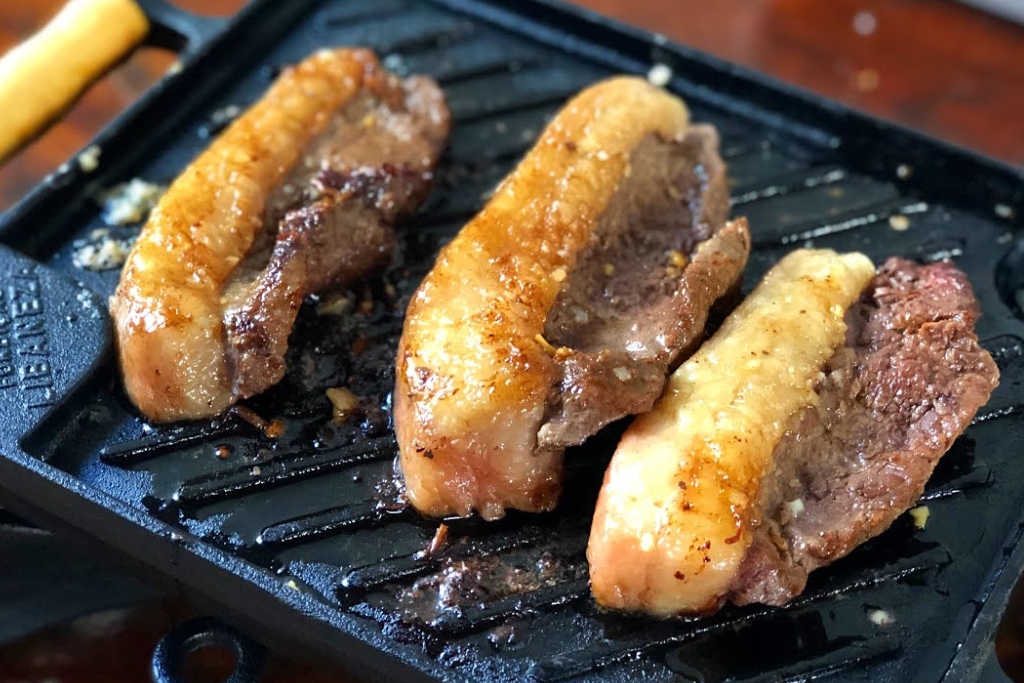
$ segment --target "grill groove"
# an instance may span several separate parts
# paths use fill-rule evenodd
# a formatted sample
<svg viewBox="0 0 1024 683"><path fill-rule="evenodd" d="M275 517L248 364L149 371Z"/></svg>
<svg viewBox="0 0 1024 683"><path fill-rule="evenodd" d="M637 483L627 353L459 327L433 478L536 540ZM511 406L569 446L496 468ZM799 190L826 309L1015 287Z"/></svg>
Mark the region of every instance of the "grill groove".
<svg viewBox="0 0 1024 683"><path fill-rule="evenodd" d="M255 492L282 486L308 478L350 467L359 464L394 458L397 446L392 435L353 446L311 454L301 451L280 454L256 464L250 464L185 480L174 497L177 502L194 505L203 505Z"/></svg>
<svg viewBox="0 0 1024 683"><path fill-rule="evenodd" d="M732 199L734 208L742 207L746 204L766 199L784 196L797 191L837 183L848 178L848 171L842 168L833 166L813 169L809 172L805 171L799 171L793 174L753 183L747 188L735 188Z"/></svg>
<svg viewBox="0 0 1024 683"><path fill-rule="evenodd" d="M366 529L385 522L385 514L375 502L335 507L277 523L264 528L257 538L257 543L264 546L281 546L304 542L343 532Z"/></svg>
<svg viewBox="0 0 1024 683"><path fill-rule="evenodd" d="M105 464L116 467L129 468L151 459L167 455L201 444L211 443L235 436L247 436L255 441L263 442L267 441L258 428L242 419L233 412L227 415L225 419L202 425L190 425L166 431L158 431L148 436L105 446L99 452L99 458Z"/></svg>

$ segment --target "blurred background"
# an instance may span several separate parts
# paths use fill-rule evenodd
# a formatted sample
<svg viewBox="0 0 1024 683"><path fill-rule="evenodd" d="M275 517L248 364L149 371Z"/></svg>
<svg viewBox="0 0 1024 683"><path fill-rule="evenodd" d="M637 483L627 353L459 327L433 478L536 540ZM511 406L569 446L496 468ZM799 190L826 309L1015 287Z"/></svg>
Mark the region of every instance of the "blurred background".
<svg viewBox="0 0 1024 683"><path fill-rule="evenodd" d="M578 5L666 35L670 38L845 103L1011 163L1024 165L1024 134L1020 118L1024 108L1024 26L950 0L714 0L576 0ZM0 210L10 206L43 177L84 146L99 129L166 71L176 58L171 52L143 47L93 88L64 119L0 170ZM37 29L62 4L60 0L0 3L0 53ZM231 15L245 3L241 0L174 0L181 7L201 14ZM1024 0L971 0L980 4L990 4L1024 19Z"/></svg>
<svg viewBox="0 0 1024 683"><path fill-rule="evenodd" d="M1015 16L1024 21L1024 0L974 0L995 7L1002 15L984 12L950 0L578 0L578 5L663 34L669 38L877 115L1016 165L1024 165L1024 27L1004 17ZM182 598L152 596L142 607L116 610L54 625L34 637L0 644L0 683L124 683L145 681L151 648L172 624L190 615ZM93 135L167 71L177 58L172 52L143 47L94 86L60 122L0 168L0 211L10 207L41 179L86 145ZM58 0L0 1L0 54L42 26L62 3ZM1024 681L1024 593L1005 619L998 643L1000 659L1016 680ZM283 660L273 660L266 681L344 681L333 672ZM230 667L230 657L214 655L190 663L193 682L221 681ZM173 0L179 6L201 14L230 15L245 3L241 0ZM13 546L0 553L0 587L4 571L15 563Z"/></svg>

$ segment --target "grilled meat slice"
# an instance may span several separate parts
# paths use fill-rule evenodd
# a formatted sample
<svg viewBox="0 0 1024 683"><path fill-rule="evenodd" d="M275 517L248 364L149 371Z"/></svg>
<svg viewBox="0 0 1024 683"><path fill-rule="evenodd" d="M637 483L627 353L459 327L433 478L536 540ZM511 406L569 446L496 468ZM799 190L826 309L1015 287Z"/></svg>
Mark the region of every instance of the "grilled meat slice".
<svg viewBox="0 0 1024 683"><path fill-rule="evenodd" d="M434 167L445 144L450 116L438 85L421 76L402 80L384 71L372 53L356 49L322 50L283 72L269 90L182 173L151 214L130 254L111 304L125 386L132 401L150 419L161 422L215 416L237 400L265 390L283 378L287 339L302 299L311 292L352 282L388 262L393 246L392 223L415 210L429 190Z"/></svg>
<svg viewBox="0 0 1024 683"><path fill-rule="evenodd" d="M819 404L794 414L772 456L776 467L762 483L756 504L760 516L752 522L753 542L731 587L729 598L735 603L783 604L804 590L808 573L845 555L866 540L881 533L918 500L940 457L951 447L998 384L998 370L989 353L978 346L973 326L981 310L964 273L946 261L925 266L895 257L887 261L846 316L848 327L846 343L827 363L817 389Z"/></svg>
<svg viewBox="0 0 1024 683"><path fill-rule="evenodd" d="M664 616L710 612L725 602L782 604L803 590L808 572L845 555L863 541L882 532L918 498L939 457L950 447L997 384L998 372L990 356L978 346L973 327L979 308L964 275L948 263L923 266L893 258L876 275L848 256L801 251L782 260L709 342L673 375L667 395L627 430L608 470L595 515L588 552L594 595L603 606ZM849 270L845 273L834 265L844 258Z"/></svg>
<svg viewBox="0 0 1024 683"><path fill-rule="evenodd" d="M555 117L535 146L482 210L443 251L409 305L397 361L395 420L408 496L418 510L431 515L479 513L488 520L503 516L506 507L529 511L551 510L559 498L564 447L578 443L610 421L649 409L662 390L669 365L700 341L710 305L735 285L750 249L745 221L726 223L729 206L716 132L708 127L690 126L684 103L638 78L619 77L584 90Z"/></svg>

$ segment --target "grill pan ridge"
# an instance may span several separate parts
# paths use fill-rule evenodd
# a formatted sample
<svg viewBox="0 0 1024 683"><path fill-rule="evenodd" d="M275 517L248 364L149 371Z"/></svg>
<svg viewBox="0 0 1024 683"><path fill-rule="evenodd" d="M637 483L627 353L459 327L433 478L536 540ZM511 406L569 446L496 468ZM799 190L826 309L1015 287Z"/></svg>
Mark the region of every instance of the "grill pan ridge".
<svg viewBox="0 0 1024 683"><path fill-rule="evenodd" d="M0 447L0 503L47 526L95 537L109 549L214 601L232 621L273 646L325 655L369 679L444 681L702 681L706 683L809 680L938 682L976 680L1010 589L1023 564L1024 511L1015 493L1024 487L1024 463L1017 463L1024 437L1024 317L1014 297L1021 284L1024 177L1014 170L847 110L671 43L578 10L539 0L260 1L186 61L182 73L161 86L97 139L105 150L99 170L50 180L0 221L0 352ZM438 527L402 506L392 472L396 449L389 419L393 361L405 305L435 256L527 148L559 105L583 86L617 71L644 72L654 63L667 63L695 118L720 128L736 210L750 218L756 246L745 276L750 284L787 250L804 245L863 250L877 262L891 253L924 260L951 258L968 273L984 310L977 333L1000 365L1002 384L970 428L941 462L923 498L932 515L921 530L905 515L889 531L812 577L806 593L784 609L728 607L710 618L662 623L601 613L589 595L584 551L595 494L621 427L613 427L568 454L566 492L558 511L542 516L515 514L496 524L453 519L446 544L433 556L423 553ZM444 86L453 115L453 136L428 204L400 230L399 255L382 276L353 289L345 315L324 314L313 300L300 312L284 383L245 405L261 418L283 420L285 435L271 439L245 409L206 424L154 428L139 421L118 386L104 304L118 275L80 270L72 262L75 244L103 225L94 195L131 176L168 183L209 140L218 109L254 102L279 68L324 45L372 46L392 71L433 75ZM361 419L333 425L325 387L345 385L364 400ZM182 102L185 86L198 95Z"/></svg>

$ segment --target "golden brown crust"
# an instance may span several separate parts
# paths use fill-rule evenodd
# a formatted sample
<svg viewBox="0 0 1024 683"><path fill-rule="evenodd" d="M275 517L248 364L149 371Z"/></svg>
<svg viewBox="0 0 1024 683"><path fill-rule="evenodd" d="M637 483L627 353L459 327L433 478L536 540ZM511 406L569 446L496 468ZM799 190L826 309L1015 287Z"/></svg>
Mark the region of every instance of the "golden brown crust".
<svg viewBox="0 0 1024 683"><path fill-rule="evenodd" d="M629 172L630 153L646 136L657 135L667 140L681 140L688 127L688 112L680 100L638 78L618 77L585 89L557 115L519 166L499 187L487 205L439 255L437 262L410 303L398 356L395 421L409 497L417 508L429 515L481 513L486 518L501 517L506 507L530 511L550 510L560 491L561 452L536 451L537 431L557 368L537 338L562 286L558 273L570 272L619 184Z"/></svg>
<svg viewBox="0 0 1024 683"><path fill-rule="evenodd" d="M383 100L397 96L372 52L364 50L323 50L284 71L261 99L228 127L175 181L149 217L127 261L111 305L126 390L137 407L152 420L163 422L216 415L233 402L231 371L226 359L221 297L225 281L250 248L261 226L266 198L298 160L305 146L328 125L332 113L366 88Z"/></svg>

